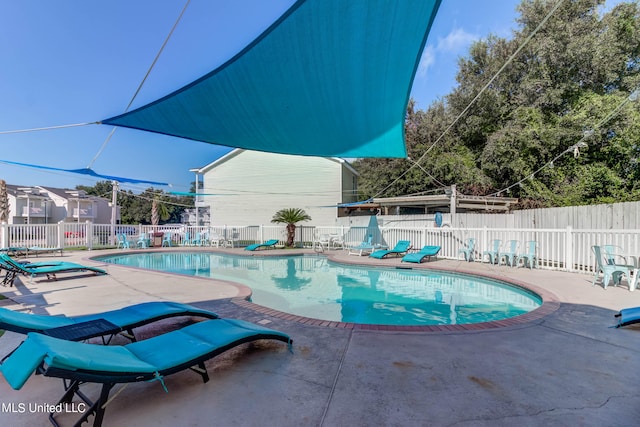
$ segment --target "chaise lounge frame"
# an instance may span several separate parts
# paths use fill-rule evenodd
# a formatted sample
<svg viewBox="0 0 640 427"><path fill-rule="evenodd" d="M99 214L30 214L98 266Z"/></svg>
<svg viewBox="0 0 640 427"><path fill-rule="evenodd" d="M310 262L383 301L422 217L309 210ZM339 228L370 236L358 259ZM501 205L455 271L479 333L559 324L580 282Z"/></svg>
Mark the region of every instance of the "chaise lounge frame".
<svg viewBox="0 0 640 427"><path fill-rule="evenodd" d="M74 425L79 426L95 414L93 427L101 427L111 390L117 384L159 380L164 386L163 377L188 369L200 374L205 384L210 380L205 365L206 361L238 345L262 339L271 339L286 342L291 352L293 342L287 334L237 319L214 319L196 323L174 331L142 341L121 346L98 346L91 344L66 341L34 333L29 333L26 340L8 357L1 367L4 376L14 389L20 389L30 373L36 372L47 377L62 378L66 390L54 407L60 404L71 403L75 394L89 406ZM117 360L113 369L105 370L87 368L99 365L95 361L109 361L123 354L126 359L143 366L149 365L151 369L119 368ZM166 360L176 359L176 350L182 347L191 354L195 351L191 348L197 348L199 352L188 359L170 366L156 366ZM65 353L81 353L89 351L93 359L84 366L69 366L74 357L65 359ZM97 383L102 385L99 396L94 402L79 389L84 383ZM54 413L49 413L51 423L58 426ZM215 340L222 342L219 346L215 344ZM195 340L198 345L191 344ZM17 369L17 373L10 372Z"/></svg>

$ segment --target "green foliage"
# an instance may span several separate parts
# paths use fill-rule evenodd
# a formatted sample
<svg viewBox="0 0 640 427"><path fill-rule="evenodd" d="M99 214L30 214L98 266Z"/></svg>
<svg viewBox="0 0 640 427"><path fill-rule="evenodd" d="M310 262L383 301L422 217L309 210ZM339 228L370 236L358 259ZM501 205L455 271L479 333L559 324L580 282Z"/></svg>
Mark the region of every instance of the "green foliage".
<svg viewBox="0 0 640 427"><path fill-rule="evenodd" d="M129 190L125 191L120 190L117 195L117 203L120 207L121 223L126 224L152 224L153 201L157 201L157 206L159 217L159 223L180 223L182 214L186 208L194 206L194 201L192 197L183 196L177 197L167 194L164 191L151 188L149 188L139 194L135 194ZM112 183L109 181L99 181L94 187L84 186L77 186L76 188L84 191L88 194L107 198L111 199L112 189Z"/></svg>
<svg viewBox="0 0 640 427"><path fill-rule="evenodd" d="M296 224L299 222L312 220L311 218L303 209L295 208L285 208L276 212L272 218L271 222L276 223L283 223L288 225L286 226L287 232L287 240L286 245L289 247L293 246L295 235Z"/></svg>
<svg viewBox="0 0 640 427"><path fill-rule="evenodd" d="M360 159L353 164L360 173L360 198L387 197L425 192L454 184L464 193L478 195L496 193L511 186L510 191L501 194L521 198L522 206L539 207L640 200L640 113L637 102L624 102L640 83L640 6L635 2L620 3L603 15L600 10L603 0L566 0L505 69L487 86L489 81L538 26L556 3L542 0L523 0L518 7L520 27L509 40L492 35L473 44L465 57L458 59L457 85L445 99L436 101L424 111L416 109L413 101L409 102L405 123L405 137L410 158L418 161L423 170L406 159ZM574 157L572 146L583 140L586 130L594 130Z"/></svg>

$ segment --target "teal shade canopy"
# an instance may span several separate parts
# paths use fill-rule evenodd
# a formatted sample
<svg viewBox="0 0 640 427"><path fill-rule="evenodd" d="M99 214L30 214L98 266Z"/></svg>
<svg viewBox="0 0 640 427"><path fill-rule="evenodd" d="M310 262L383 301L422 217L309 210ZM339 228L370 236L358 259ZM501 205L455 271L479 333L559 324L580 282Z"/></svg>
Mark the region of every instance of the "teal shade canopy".
<svg viewBox="0 0 640 427"><path fill-rule="evenodd" d="M440 0L298 0L285 14L248 46L220 67L188 85L156 101L121 115L103 120L103 124L133 128L225 146L278 153L334 157L405 157L404 120L413 79Z"/></svg>
<svg viewBox="0 0 640 427"><path fill-rule="evenodd" d="M164 186L168 186L169 183L160 182L140 179L114 176L98 173L89 168L73 169L66 169L46 166L24 163L5 160L0 160L0 163L2 163L39 169L58 171L85 175L100 179L103 179L111 181L116 181L121 183L140 184L144 184Z"/></svg>

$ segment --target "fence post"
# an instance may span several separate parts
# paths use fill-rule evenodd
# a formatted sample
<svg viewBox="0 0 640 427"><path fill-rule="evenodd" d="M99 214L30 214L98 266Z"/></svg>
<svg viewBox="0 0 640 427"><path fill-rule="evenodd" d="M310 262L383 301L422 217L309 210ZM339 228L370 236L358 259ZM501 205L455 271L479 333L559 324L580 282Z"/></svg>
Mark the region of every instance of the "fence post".
<svg viewBox="0 0 640 427"><path fill-rule="evenodd" d="M58 247L63 248L65 247L64 228L63 223L64 225L64 220L60 220L57 224L58 224L57 229L57 233Z"/></svg>
<svg viewBox="0 0 640 427"><path fill-rule="evenodd" d="M486 225L484 227L483 225L482 242L479 242L478 247L479 249L487 247L487 249L489 244L488 233L488 229ZM482 262L482 257L481 260ZM499 264L499 259L498 262Z"/></svg>
<svg viewBox="0 0 640 427"><path fill-rule="evenodd" d="M2 228L0 236L0 244L2 248L6 248L10 247L9 240L9 227L8 223L4 222L3 222L1 226Z"/></svg>
<svg viewBox="0 0 640 427"><path fill-rule="evenodd" d="M427 226L425 225L421 231L421 235L420 239L421 241L420 248L416 248L419 249L427 245L427 234L428 234L427 230Z"/></svg>
<svg viewBox="0 0 640 427"><path fill-rule="evenodd" d="M85 226L85 237L88 250L92 250L93 248L93 235L94 237L93 228L93 223L89 220L87 220Z"/></svg>
<svg viewBox="0 0 640 427"><path fill-rule="evenodd" d="M566 271L571 272L574 270L573 255L573 235L571 226L566 226L565 243L565 250L564 265Z"/></svg>

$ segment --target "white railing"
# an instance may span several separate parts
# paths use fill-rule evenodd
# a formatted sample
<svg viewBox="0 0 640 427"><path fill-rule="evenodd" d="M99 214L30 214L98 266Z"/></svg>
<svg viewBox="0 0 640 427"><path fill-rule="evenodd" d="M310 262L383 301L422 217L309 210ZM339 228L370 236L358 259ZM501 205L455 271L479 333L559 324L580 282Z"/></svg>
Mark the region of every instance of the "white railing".
<svg viewBox="0 0 640 427"><path fill-rule="evenodd" d="M595 269L595 258L590 247L597 245L617 245L623 253L640 256L640 230L611 230L583 229L575 230L570 227L558 229L478 228L390 227L381 227L379 232L384 244L392 248L399 240L410 240L414 251L426 245L437 245L441 247L439 258L454 259L463 257L460 251L469 239L475 239L474 260L478 262L488 260L482 253L490 248L492 241L498 239L504 243L514 239L520 243L519 253L526 253L526 241L537 241L538 268L546 269L590 273ZM84 223L69 223L61 222L57 224L0 224L0 247L87 248L115 247L116 241L112 233L125 234L131 239L145 232L152 242L159 240L164 233L171 233L172 244L177 246L186 244L187 232L192 240L199 234L202 244L208 245L214 236L230 246L239 247L276 238L283 244L287 238L286 225L227 226L196 227L174 224L157 226L143 225L119 225ZM312 247L314 241L322 235L335 235L347 245L356 245L365 240L371 230L364 226L351 227L345 226L319 226L297 225L294 243L300 247Z"/></svg>

